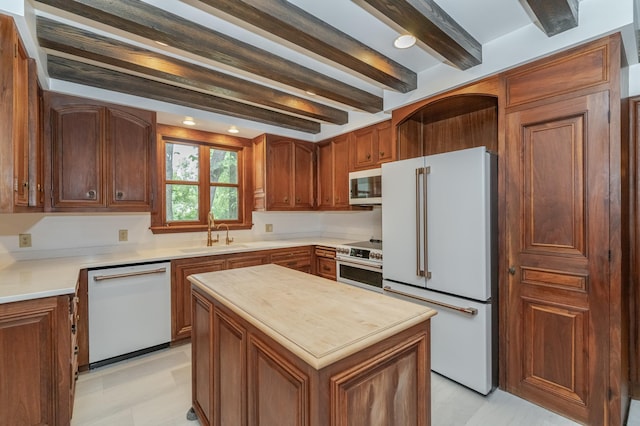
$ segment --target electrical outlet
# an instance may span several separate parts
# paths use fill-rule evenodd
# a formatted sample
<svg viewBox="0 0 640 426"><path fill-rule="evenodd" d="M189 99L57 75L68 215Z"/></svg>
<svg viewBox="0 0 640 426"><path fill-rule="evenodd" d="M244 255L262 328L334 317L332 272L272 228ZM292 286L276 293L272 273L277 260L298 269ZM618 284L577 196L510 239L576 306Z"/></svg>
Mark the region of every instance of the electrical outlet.
<svg viewBox="0 0 640 426"><path fill-rule="evenodd" d="M118 237L120 242L124 242L128 241L128 230L126 229L120 229L118 232Z"/></svg>
<svg viewBox="0 0 640 426"><path fill-rule="evenodd" d="M19 246L20 248L24 248L31 247L32 246L31 235L32 234L19 234Z"/></svg>
<svg viewBox="0 0 640 426"><path fill-rule="evenodd" d="M265 224L265 232L273 232L273 224Z"/></svg>

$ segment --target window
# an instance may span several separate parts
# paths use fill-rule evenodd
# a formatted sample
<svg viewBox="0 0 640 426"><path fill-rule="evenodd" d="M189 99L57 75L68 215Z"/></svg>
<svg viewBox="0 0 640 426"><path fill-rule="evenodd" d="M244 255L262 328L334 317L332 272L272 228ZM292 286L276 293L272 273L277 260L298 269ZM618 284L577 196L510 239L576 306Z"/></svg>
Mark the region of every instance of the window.
<svg viewBox="0 0 640 426"><path fill-rule="evenodd" d="M157 192L161 201L160 207L154 207L152 218L152 229L153 233L200 231L206 228L208 211L213 211L216 223L227 223L232 228L250 228L251 218L250 198L245 197L253 192L246 188L248 165L252 144L249 140L187 129L158 125L158 156L162 161Z"/></svg>

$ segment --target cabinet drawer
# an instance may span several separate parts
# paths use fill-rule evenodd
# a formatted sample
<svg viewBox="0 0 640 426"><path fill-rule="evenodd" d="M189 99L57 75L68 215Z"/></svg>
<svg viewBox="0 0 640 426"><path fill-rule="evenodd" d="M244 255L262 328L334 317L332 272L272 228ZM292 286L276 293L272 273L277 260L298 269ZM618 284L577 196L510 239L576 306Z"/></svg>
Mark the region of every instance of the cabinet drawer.
<svg viewBox="0 0 640 426"><path fill-rule="evenodd" d="M234 256L227 259L227 269L231 269L238 268L261 265L268 263L268 254L264 253L259 254L243 255Z"/></svg>
<svg viewBox="0 0 640 426"><path fill-rule="evenodd" d="M335 260L324 257L317 257L317 275L332 280L336 280L336 264Z"/></svg>
<svg viewBox="0 0 640 426"><path fill-rule="evenodd" d="M335 259L336 249L331 247L320 246L316 246L315 251L316 258L317 257L322 257L331 259Z"/></svg>
<svg viewBox="0 0 640 426"><path fill-rule="evenodd" d="M270 262L272 263L309 273L311 272L312 252L311 248L310 246L304 247L271 251Z"/></svg>

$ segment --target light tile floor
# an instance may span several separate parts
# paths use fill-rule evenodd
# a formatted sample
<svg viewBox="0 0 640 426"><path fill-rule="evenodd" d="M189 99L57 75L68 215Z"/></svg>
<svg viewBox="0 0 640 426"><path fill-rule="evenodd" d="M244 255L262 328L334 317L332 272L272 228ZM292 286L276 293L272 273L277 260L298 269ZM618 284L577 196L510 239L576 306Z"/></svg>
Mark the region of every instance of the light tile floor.
<svg viewBox="0 0 640 426"><path fill-rule="evenodd" d="M198 426L199 422L186 420L186 414L191 404L191 394L190 345L182 345L104 367L81 374L77 383L75 405L72 426L143 426ZM568 426L576 423L498 389L486 398L436 374L432 374L432 426L439 426ZM627 425L640 426L640 402L634 400Z"/></svg>

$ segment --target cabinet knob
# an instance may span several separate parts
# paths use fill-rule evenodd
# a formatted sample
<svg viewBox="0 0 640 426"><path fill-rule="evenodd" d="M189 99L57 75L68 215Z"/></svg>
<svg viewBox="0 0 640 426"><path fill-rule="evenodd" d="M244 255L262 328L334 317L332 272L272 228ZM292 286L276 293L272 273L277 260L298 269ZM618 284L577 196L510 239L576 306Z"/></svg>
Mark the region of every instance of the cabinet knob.
<svg viewBox="0 0 640 426"><path fill-rule="evenodd" d="M298 202L300 202L300 198L296 198L296 202L300 203Z"/></svg>
<svg viewBox="0 0 640 426"><path fill-rule="evenodd" d="M383 157L385 153L383 152L385 151L380 151L379 154L380 157Z"/></svg>
<svg viewBox="0 0 640 426"><path fill-rule="evenodd" d="M371 154L370 153L366 155L368 156L366 157L368 161L369 160L371 159Z"/></svg>
<svg viewBox="0 0 640 426"><path fill-rule="evenodd" d="M96 191L92 189L93 190L89 190L86 194L86 197L89 199L95 199L96 197Z"/></svg>
<svg viewBox="0 0 640 426"><path fill-rule="evenodd" d="M514 266L510 266L512 267L509 267L508 271L510 275L515 275L516 273L516 268Z"/></svg>
<svg viewBox="0 0 640 426"><path fill-rule="evenodd" d="M116 199L120 200L123 199L124 195L125 194L121 191L117 191L116 194Z"/></svg>
<svg viewBox="0 0 640 426"><path fill-rule="evenodd" d="M284 202L288 202L289 201L288 197L284 197L283 201L284 199Z"/></svg>

